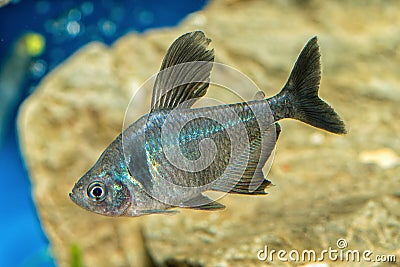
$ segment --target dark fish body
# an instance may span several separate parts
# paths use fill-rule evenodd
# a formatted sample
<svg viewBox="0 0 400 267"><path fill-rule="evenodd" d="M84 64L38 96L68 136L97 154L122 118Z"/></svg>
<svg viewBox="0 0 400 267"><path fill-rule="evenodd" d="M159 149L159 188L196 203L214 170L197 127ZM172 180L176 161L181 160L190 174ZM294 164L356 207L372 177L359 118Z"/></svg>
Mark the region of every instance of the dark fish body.
<svg viewBox="0 0 400 267"><path fill-rule="evenodd" d="M203 195L205 191L215 191L242 194L265 194L265 188L270 184L261 170L273 151L280 132L279 120L286 118L293 118L333 133L345 133L344 124L331 107L318 97L320 75L319 50L316 38L310 40L300 54L286 84L278 95L268 98L233 104L198 108L191 108L194 102L206 93L213 60L213 51L205 49L210 41L202 32L197 31L183 35L174 42L168 51L154 85L152 108L150 113L140 118L121 133L106 149L95 164L75 185L70 196L76 204L93 212L111 216L137 216L146 214L171 212L169 208L180 207L208 210L221 209L223 205ZM185 66L162 72L185 62L200 62L201 65ZM184 83L175 82L188 76L195 77L191 82Z"/></svg>

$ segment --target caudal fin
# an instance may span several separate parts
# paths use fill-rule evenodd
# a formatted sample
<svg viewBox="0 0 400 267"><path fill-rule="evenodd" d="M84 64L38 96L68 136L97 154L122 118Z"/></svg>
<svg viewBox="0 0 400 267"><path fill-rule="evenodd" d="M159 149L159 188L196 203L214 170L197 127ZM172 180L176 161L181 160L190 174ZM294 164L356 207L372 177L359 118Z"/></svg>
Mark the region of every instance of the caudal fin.
<svg viewBox="0 0 400 267"><path fill-rule="evenodd" d="M293 108L289 114L289 117L300 120L313 126L338 134L346 134L345 124L331 106L318 97L318 92L320 83L321 75L320 55L317 37L312 37L301 52L295 64L286 84L278 96L288 99Z"/></svg>

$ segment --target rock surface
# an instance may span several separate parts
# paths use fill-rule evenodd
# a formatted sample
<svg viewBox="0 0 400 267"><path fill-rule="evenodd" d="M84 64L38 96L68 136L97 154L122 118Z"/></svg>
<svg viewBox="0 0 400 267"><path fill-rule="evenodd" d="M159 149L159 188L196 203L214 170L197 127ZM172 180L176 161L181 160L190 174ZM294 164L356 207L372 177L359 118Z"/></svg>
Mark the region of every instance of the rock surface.
<svg viewBox="0 0 400 267"><path fill-rule="evenodd" d="M347 249L372 250L375 254L394 254L400 262L400 167L397 163L400 152L400 110L399 106L400 96L400 3L396 1L297 1L225 0L211 2L205 10L191 15L176 28L150 31L142 35L130 34L122 38L109 48L97 42L89 44L46 77L35 92L22 106L19 117L19 131L22 150L32 179L34 197L43 225L52 245L58 266L69 266L70 248L73 244L80 248L85 266L252 266L283 265L280 261L260 263L256 252L266 246L273 250L314 249L318 252L329 247L336 249L337 239L344 238L348 243ZM221 199L228 209L217 212L182 211L174 216L157 215L140 218L105 218L80 209L69 200L68 195L74 183L96 160L101 152L121 130L125 110L133 91L158 70L165 51L171 42L181 34L194 29L202 29L213 41L217 61L237 68L248 76L269 95L275 94L285 81L300 49L311 36L318 35L321 47L323 68L321 94L343 117L348 127L349 135L337 136L323 132L294 121L282 121L282 130L275 158L269 177L275 185L267 197L251 197L231 195ZM337 266L347 266L346 262L330 262L327 258L325 263ZM138 115L147 111L148 105L137 108ZM390 164L375 153L383 151ZM150 102L150 91L143 98L143 102ZM364 266L369 264L361 261L351 266Z"/></svg>

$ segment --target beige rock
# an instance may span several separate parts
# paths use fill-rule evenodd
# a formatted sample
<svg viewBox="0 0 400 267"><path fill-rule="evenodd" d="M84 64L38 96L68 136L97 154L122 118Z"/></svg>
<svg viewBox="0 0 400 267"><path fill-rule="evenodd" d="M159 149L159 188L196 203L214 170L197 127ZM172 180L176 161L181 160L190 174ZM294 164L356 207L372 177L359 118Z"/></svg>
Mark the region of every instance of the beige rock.
<svg viewBox="0 0 400 267"><path fill-rule="evenodd" d="M82 251L84 263L88 266L146 266L151 263L162 266L260 266L256 253L266 245L276 250L335 248L338 238L345 238L350 249L371 249L376 254L395 254L400 261L400 211L398 198L400 165L394 165L387 169L361 163L359 159L360 153L386 147L398 155L400 151L400 130L398 101L400 97L400 27L400 3L396 1L254 1L228 0L211 2L203 11L191 15L175 29L152 30L142 35L130 34L120 39L110 48L98 43L89 44L46 77L35 92L22 106L19 117L19 129L21 145L32 180L34 197L45 230L50 239L59 266L69 266L69 246L76 244ZM218 212L204 212L183 210L180 214L172 216L157 215L140 218L105 218L80 209L69 200L68 193L77 179L94 163L101 152L121 130L125 110L133 91L158 70L167 47L179 35L192 29L202 29L213 41L217 61L236 67L251 78L269 95L276 93L283 84L300 49L311 36L318 35L321 47L323 67L321 94L345 119L350 134L344 136L335 136L292 121L282 122L282 130L274 163L269 176L275 185L266 197L227 196L222 201L228 209ZM347 266L348 263L323 261L324 266ZM137 107L137 115L147 112L148 106ZM150 92L141 96L144 103L150 101ZM282 262L273 261L262 265L282 265Z"/></svg>
<svg viewBox="0 0 400 267"><path fill-rule="evenodd" d="M359 156L359 158L362 163L371 164L375 164L379 166L384 169L391 168L399 164L400 164L400 157L395 153L391 150L386 148L381 148L381 149L362 151Z"/></svg>

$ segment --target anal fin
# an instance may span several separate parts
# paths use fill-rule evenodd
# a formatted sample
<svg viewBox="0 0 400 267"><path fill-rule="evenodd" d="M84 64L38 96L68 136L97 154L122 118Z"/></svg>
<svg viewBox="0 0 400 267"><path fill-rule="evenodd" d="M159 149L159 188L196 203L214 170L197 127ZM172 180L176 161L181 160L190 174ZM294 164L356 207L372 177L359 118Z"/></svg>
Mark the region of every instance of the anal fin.
<svg viewBox="0 0 400 267"><path fill-rule="evenodd" d="M264 177L264 176L261 170L253 175L249 175L245 174L241 177L239 181L234 177L232 178L227 178L223 179L223 182L219 183L212 188L212 190L217 191L228 192L226 193L247 194L254 195L267 194L264 189L272 183Z"/></svg>
<svg viewBox="0 0 400 267"><path fill-rule="evenodd" d="M201 194L199 194L199 195L189 200L182 203L182 207L187 208L201 210L215 210L224 209L225 207L224 205L205 196Z"/></svg>
<svg viewBox="0 0 400 267"><path fill-rule="evenodd" d="M248 155L248 159L245 155L242 159L247 161L247 165L242 173L236 173L234 172L228 173L213 185L212 190L231 193L255 195L260 194L266 194L265 189L272 183L266 179L262 169L273 153L277 139L278 139L281 129L279 124L274 124L275 127L271 127L260 136L251 141Z"/></svg>

